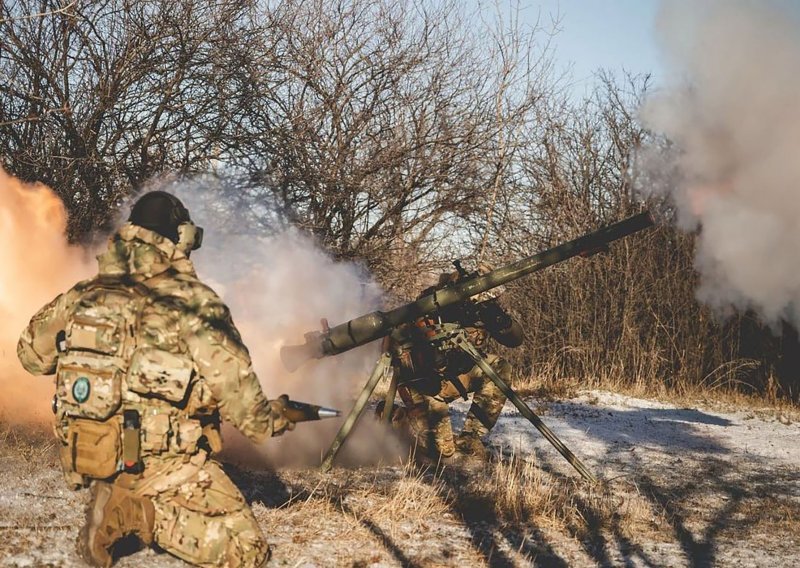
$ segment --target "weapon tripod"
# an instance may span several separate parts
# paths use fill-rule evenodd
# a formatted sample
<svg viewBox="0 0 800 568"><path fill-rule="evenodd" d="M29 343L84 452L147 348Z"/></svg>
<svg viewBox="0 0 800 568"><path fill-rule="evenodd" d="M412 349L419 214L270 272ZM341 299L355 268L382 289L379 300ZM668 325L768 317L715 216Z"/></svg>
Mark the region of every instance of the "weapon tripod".
<svg viewBox="0 0 800 568"><path fill-rule="evenodd" d="M519 396L493 369L482 352L469 341L466 331L457 324L440 323L431 327L436 332L427 339L436 348L442 350L460 350L467 354L482 371L504 394L527 420L531 422L542 434L580 474L585 479L593 484L597 482L596 478L584 465L532 410ZM381 380L392 374L389 389L385 398L383 421L390 422L392 409L398 385L397 376L392 373L392 356L388 350L384 350L369 378L323 459L321 470L327 472L332 468L333 462L340 449L363 412L370 397ZM462 395L466 400L466 393L458 380L453 380Z"/></svg>

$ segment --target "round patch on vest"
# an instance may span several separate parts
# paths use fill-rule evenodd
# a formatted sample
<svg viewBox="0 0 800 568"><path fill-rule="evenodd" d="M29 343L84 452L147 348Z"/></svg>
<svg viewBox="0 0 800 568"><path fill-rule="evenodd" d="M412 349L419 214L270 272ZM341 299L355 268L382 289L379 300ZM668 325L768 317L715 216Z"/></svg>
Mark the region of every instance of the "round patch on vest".
<svg viewBox="0 0 800 568"><path fill-rule="evenodd" d="M89 397L90 391L90 380L86 377L79 377L75 382L72 387L72 393L73 397L78 403L82 403L86 401Z"/></svg>

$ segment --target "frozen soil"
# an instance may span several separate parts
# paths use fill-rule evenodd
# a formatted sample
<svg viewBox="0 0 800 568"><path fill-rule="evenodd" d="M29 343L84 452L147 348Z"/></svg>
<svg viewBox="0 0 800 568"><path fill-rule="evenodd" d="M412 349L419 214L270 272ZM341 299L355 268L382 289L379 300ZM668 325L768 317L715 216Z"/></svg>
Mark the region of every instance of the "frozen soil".
<svg viewBox="0 0 800 568"><path fill-rule="evenodd" d="M560 402L528 401L544 420L603 482L590 489L548 443L508 404L491 437L495 462L487 466L459 465L426 468L398 462L322 474L314 468L261 472L229 464L225 467L249 501L272 547L274 566L800 566L800 426L793 417L774 412L733 409L684 408L595 390ZM0 566L82 566L72 545L82 522L86 493L65 490L49 433L39 428L0 426ZM121 558L117 566L187 566L166 554L147 549ZM454 423L462 422L468 404L455 404Z"/></svg>

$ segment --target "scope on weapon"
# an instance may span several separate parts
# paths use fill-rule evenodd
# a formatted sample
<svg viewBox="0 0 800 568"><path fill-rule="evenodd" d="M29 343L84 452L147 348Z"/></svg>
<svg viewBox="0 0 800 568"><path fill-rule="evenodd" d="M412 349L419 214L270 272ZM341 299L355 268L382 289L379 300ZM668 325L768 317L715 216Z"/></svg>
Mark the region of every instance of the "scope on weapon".
<svg viewBox="0 0 800 568"><path fill-rule="evenodd" d="M425 315L431 315L448 306L465 301L472 297L578 255L590 255L603 250L610 243L654 225L653 219L648 212L643 212L560 245L481 275L474 276L437 290L415 301L387 312L377 311L356 318L333 327L305 334L305 344L281 347L281 358L286 369L293 372L308 360L341 353L388 335L398 325L415 320Z"/></svg>

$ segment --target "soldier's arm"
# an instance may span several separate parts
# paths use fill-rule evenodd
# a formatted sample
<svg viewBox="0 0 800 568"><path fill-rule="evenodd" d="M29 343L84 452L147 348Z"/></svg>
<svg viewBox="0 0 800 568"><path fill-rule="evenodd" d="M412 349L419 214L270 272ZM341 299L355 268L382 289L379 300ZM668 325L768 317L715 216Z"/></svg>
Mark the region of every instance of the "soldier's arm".
<svg viewBox="0 0 800 568"><path fill-rule="evenodd" d="M253 369L249 353L243 344L240 335L233 322L227 307L215 295L205 299L193 308L185 324L184 340L188 346L201 375L210 389L219 406L220 415L253 441L258 443L271 436L281 433L286 425L272 410Z"/></svg>
<svg viewBox="0 0 800 568"><path fill-rule="evenodd" d="M55 373L58 357L56 338L59 332L65 329L67 316L66 308L70 300L70 292L60 295L43 307L33 316L28 325L22 333L17 346L17 355L23 367L30 373L36 375L47 375Z"/></svg>

